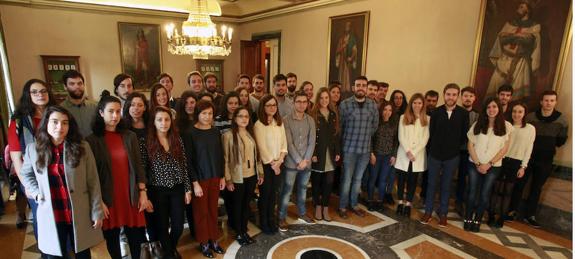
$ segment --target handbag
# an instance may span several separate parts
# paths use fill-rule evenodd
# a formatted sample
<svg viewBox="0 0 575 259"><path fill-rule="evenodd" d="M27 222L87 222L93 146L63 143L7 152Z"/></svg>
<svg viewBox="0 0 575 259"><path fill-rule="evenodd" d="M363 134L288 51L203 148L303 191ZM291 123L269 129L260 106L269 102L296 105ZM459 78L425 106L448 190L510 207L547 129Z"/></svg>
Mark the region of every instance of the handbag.
<svg viewBox="0 0 575 259"><path fill-rule="evenodd" d="M159 241L155 241L153 242L146 242L141 244L140 259L163 259L164 257L164 252L160 242Z"/></svg>

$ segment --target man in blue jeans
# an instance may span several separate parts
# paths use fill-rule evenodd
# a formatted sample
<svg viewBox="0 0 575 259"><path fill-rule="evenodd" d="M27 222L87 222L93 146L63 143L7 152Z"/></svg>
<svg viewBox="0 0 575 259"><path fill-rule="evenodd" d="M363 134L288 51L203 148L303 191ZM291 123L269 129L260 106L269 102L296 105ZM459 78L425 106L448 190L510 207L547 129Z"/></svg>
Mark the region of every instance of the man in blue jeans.
<svg viewBox="0 0 575 259"><path fill-rule="evenodd" d="M363 174L368 164L370 156L372 136L378 128L379 118L376 101L366 97L368 79L364 76L360 76L355 79L353 89L354 95L341 102L339 109L342 134L343 170L341 175L340 192L340 198L338 214L343 219L347 219L347 208L349 207L352 212L361 217L365 216L365 212L358 207L358 197L360 190Z"/></svg>
<svg viewBox="0 0 575 259"><path fill-rule="evenodd" d="M279 205L279 231L288 231L288 225L286 220L287 212L287 208L294 185L296 185L298 216L298 220L310 224L315 222L306 215L306 209L305 205L307 185L310 177L311 169L311 159L315 148L316 134L315 122L311 117L305 113L309 101L305 92L301 91L296 91L294 98L294 110L283 118L287 141L288 151L284 164L285 168L283 173L284 177L284 183L281 190Z"/></svg>
<svg viewBox="0 0 575 259"><path fill-rule="evenodd" d="M459 95L460 89L457 84L451 83L445 86L443 92L444 104L432 112L429 125L430 135L428 146L428 162L427 166L428 176L428 181L427 192L425 202L425 213L419 222L426 224L430 222L433 209L436 191L439 179L440 193L440 206L438 211L440 227L447 227L447 221L448 204L450 193L450 186L454 172L458 166L460 148L466 139L466 135L469 125L469 118L468 111L457 105L457 100Z"/></svg>

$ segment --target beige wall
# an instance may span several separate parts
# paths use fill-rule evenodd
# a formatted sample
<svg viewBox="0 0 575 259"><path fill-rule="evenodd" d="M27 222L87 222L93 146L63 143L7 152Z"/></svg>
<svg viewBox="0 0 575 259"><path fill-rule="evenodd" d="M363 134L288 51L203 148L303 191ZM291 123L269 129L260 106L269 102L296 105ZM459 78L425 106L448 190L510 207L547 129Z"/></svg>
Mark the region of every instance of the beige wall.
<svg viewBox="0 0 575 259"><path fill-rule="evenodd" d="M0 5L1 18L4 29L10 67L15 96L20 96L22 85L30 78L44 78L42 67L41 55L63 55L80 56L80 69L86 77L87 93L90 97L98 97L103 89L113 90L113 79L115 75L121 72L121 64L117 22L151 23L161 25L161 51L163 70L173 76L175 86L173 94L179 96L187 87L185 78L188 72L195 70L195 60L190 56L178 56L170 54L167 50L164 28L165 24L177 21L176 19L144 17L69 10L45 9ZM235 83L235 77L238 72L235 65L225 60L224 79L226 83ZM238 55L239 42L234 42L231 57Z"/></svg>
<svg viewBox="0 0 575 259"><path fill-rule="evenodd" d="M432 89L440 92L444 85L451 82L464 86L470 83L480 5L480 1L443 0L439 1L416 0L408 1L357 0L327 7L248 23L241 24L240 36L242 40L249 40L253 34L272 31L282 31L281 52L281 73L293 72L297 74L300 82L306 80L313 82L317 91L318 86L326 86L327 76L328 18L332 16L370 10L369 35L367 53L366 76L371 79L381 80L390 83L390 90L401 89L408 95ZM558 108L567 115L571 127L572 88L571 57L569 59L562 82ZM570 167L572 163L572 135L568 143L561 148L557 157L559 163Z"/></svg>

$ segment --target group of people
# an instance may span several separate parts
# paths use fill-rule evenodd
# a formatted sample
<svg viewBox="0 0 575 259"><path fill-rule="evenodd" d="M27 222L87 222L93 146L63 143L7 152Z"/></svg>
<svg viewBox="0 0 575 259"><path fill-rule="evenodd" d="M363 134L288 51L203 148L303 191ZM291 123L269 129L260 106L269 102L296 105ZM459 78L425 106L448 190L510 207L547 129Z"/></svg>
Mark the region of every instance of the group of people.
<svg viewBox="0 0 575 259"><path fill-rule="evenodd" d="M339 201L336 215L345 220L352 213L360 217L366 216L358 202L363 181L367 187L368 210L383 210L382 202L390 199L397 178L397 214L410 217L419 176L423 176L420 196L425 203L425 212L419 222L426 224L432 219L436 193L439 187L439 226L445 227L452 177L458 172L456 203L464 218L465 230L478 231L484 212L488 211L490 225L500 226L518 211L527 176L533 177L525 216L529 225L538 226L535 215L542 187L550 173L555 148L564 144L567 138L567 124L563 115L555 109L557 94L552 91L543 92L540 110L529 113L525 104L511 102L513 87L500 86L497 97L488 97L479 111L474 111L475 92L472 87L459 88L456 84L447 84L443 91L444 104L436 108L439 93L432 91L414 94L408 100L400 89L393 92L389 102L385 99L390 85L361 76L355 79L351 96L342 99L341 85L335 82L314 92L314 84L305 80L297 90L297 76L293 73L274 75L272 94L266 93L263 75L240 75L233 91L223 94L218 91L217 77L210 73L191 72L186 76L189 87L178 100L172 96L173 80L169 74L161 74L151 89L149 100L142 92L133 92L132 77L123 73L114 78L114 97L105 89L98 103L86 99L84 76L71 69L61 78L69 95L63 103L56 105L49 86L41 80L31 79L24 86L19 105L10 123L8 138L10 155L34 215L34 229L40 250L49 258L67 257L72 250L78 258L90 258L90 248L104 239L111 258L121 258L120 233L126 236L132 258L140 258L140 246L146 242L160 242L165 258L181 258L176 248L183 231L185 216L203 256L211 258L226 251L218 242L218 198L222 196L228 217L228 226L234 231L237 242L243 246L256 242L248 233L248 220L257 187L259 226L263 233L272 235L279 231L288 231L287 209L295 187L298 222L309 224L319 221L331 221L330 197L338 178ZM305 203L310 177L314 210L308 215ZM462 106L456 105L460 96Z"/></svg>

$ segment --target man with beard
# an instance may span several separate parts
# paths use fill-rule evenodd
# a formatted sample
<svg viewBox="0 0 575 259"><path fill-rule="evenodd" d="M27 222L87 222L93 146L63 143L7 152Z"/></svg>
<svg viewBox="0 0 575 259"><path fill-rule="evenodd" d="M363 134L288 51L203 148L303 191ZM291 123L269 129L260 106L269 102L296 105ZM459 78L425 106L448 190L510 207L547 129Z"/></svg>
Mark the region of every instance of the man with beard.
<svg viewBox="0 0 575 259"><path fill-rule="evenodd" d="M379 86L379 82L376 80L369 80L367 86L367 97L375 101L379 104L377 101L377 98Z"/></svg>
<svg viewBox="0 0 575 259"><path fill-rule="evenodd" d="M500 86L497 91L497 97L500 103L503 115L506 121L512 122L511 113L511 109L508 107L512 107L513 87L510 85L505 84L505 85Z"/></svg>
<svg viewBox="0 0 575 259"><path fill-rule="evenodd" d="M236 87L243 87L249 90L247 91L250 93L251 93L255 90L253 88L251 85L250 78L248 75L244 74L240 74L238 77L237 83Z"/></svg>
<svg viewBox="0 0 575 259"><path fill-rule="evenodd" d="M274 86L274 96L276 97L278 104L278 109L281 116L284 117L292 112L294 108L294 105L292 100L286 97L286 94L288 89L286 84L287 80L286 76L282 74L277 74L279 75L274 76L273 80Z"/></svg>
<svg viewBox="0 0 575 259"><path fill-rule="evenodd" d="M341 102L339 109L342 137L343 165L343 172L341 177L340 196L338 215L344 219L348 218L347 211L348 207L355 214L361 217L365 216L365 212L358 207L358 197L362 178L369 161L371 149L371 139L378 126L379 120L377 105L375 101L366 97L368 79L364 76L358 76L354 82L354 96Z"/></svg>
<svg viewBox="0 0 575 259"><path fill-rule="evenodd" d="M295 91L297 87L297 75L294 73L290 72L286 75L287 79L287 84L288 92L286 95L287 97L293 101L294 95L295 95Z"/></svg>
<svg viewBox="0 0 575 259"><path fill-rule="evenodd" d="M266 92L265 89L264 80L264 76L260 74L257 74L253 77L252 82L254 92L250 94L250 97L252 97L258 100L259 100L264 96Z"/></svg>
<svg viewBox="0 0 575 259"><path fill-rule="evenodd" d="M389 89L389 84L385 82L379 82L379 85L377 95L377 99L379 104L380 104L386 101L386 97Z"/></svg>
<svg viewBox="0 0 575 259"><path fill-rule="evenodd" d="M66 100L62 102L61 106L68 110L74 117L78 124L81 133L83 137L91 135L92 131L91 124L97 108L97 104L94 102L87 99L84 95L85 89L84 78L82 74L75 70L67 70L62 77L62 81L68 93Z"/></svg>
<svg viewBox="0 0 575 259"><path fill-rule="evenodd" d="M469 125L469 115L467 111L456 104L460 91L458 84L450 83L445 86L443 91L444 97L444 104L433 111L431 115L429 127L428 158L427 168L429 173L428 180L427 193L425 203L425 213L419 222L426 224L430 222L434 205L436 188L440 186L440 206L438 211L440 227L447 227L447 221L448 203L450 195L450 187L453 174L458 166L460 147L466 142Z"/></svg>
<svg viewBox="0 0 575 259"><path fill-rule="evenodd" d="M133 80L131 76L127 74L121 73L116 76L113 81L114 85L114 93L120 98L122 107L122 109L128 97L133 91L134 90L133 85Z"/></svg>
<svg viewBox="0 0 575 259"><path fill-rule="evenodd" d="M203 78L204 79L204 83L207 93L208 93L212 96L213 102L212 102L216 109L215 114L219 114L221 107L222 94L219 93L217 87L217 78L215 74L210 72L206 72Z"/></svg>
<svg viewBox="0 0 575 259"><path fill-rule="evenodd" d="M434 90L429 90L424 95L427 114L429 116L431 116L432 112L436 109L438 101L438 92ZM420 195L422 203L425 203L428 183L428 175L427 170L421 174L422 178L421 185ZM429 145L425 148L429 149ZM390 183L393 184L392 180ZM390 188L388 185L388 189Z"/></svg>

